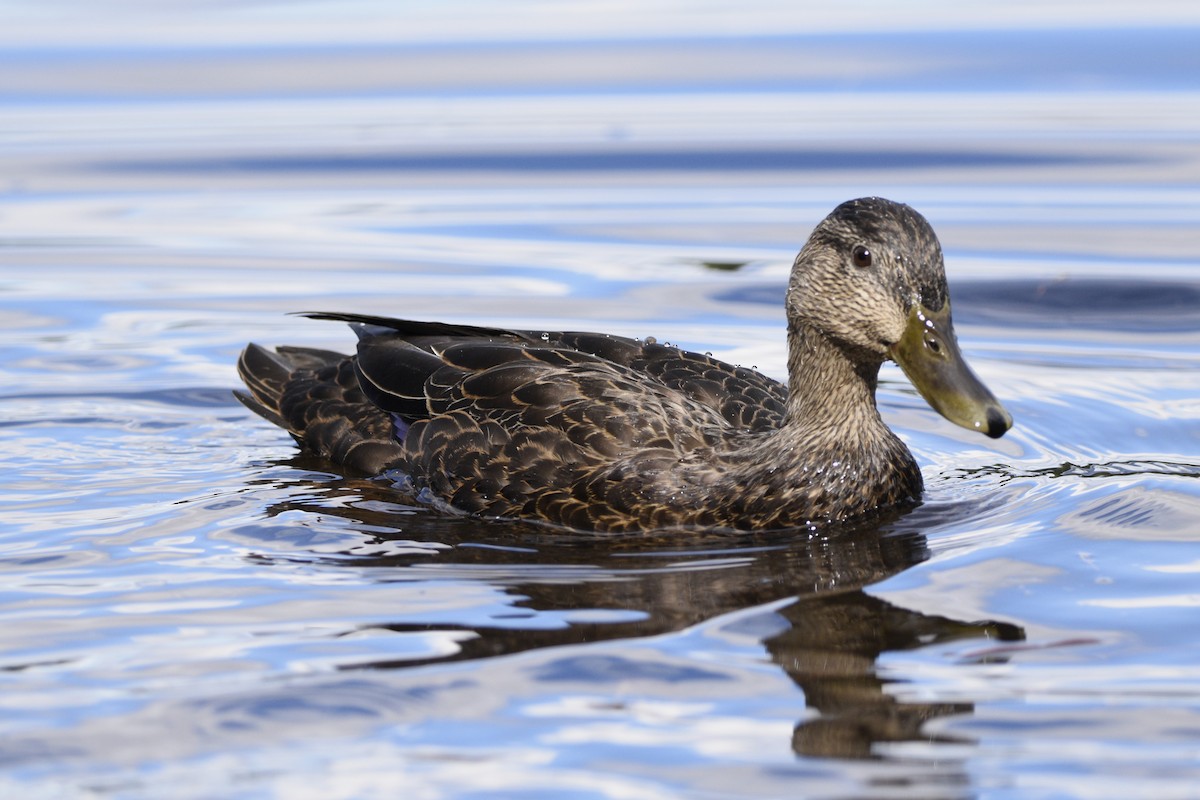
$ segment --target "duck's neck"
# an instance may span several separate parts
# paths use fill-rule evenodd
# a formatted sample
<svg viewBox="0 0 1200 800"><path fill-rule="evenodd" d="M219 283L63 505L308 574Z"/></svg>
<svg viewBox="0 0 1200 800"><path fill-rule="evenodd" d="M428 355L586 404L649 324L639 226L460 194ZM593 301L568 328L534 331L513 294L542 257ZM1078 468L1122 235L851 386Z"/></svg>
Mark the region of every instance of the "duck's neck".
<svg viewBox="0 0 1200 800"><path fill-rule="evenodd" d="M790 326L788 332L790 385L783 425L739 451L719 477L725 483L716 490L728 495L731 513L752 520L755 527L789 527L861 516L881 507L911 501L922 493L921 471L905 446L885 425L874 403L880 358L850 351L806 326Z"/></svg>
<svg viewBox="0 0 1200 800"><path fill-rule="evenodd" d="M875 405L875 394L881 358L852 353L810 326L791 324L788 331L790 385L784 427L798 433L821 431L832 437L840 432L857 434L850 439L859 439L862 434L882 433L887 432Z"/></svg>

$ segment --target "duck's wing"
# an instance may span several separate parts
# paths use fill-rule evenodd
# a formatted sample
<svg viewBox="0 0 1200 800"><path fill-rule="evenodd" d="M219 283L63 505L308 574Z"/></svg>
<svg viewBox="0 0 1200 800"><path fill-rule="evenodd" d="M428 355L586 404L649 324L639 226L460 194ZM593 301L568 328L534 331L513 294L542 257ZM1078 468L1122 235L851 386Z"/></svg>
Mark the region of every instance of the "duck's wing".
<svg viewBox="0 0 1200 800"><path fill-rule="evenodd" d="M711 356L655 343L642 345L640 354L629 364L635 371L655 377L664 384L717 411L732 428L758 431L777 428L783 422L787 393L785 385L755 370L729 364Z"/></svg>
<svg viewBox="0 0 1200 800"><path fill-rule="evenodd" d="M238 365L251 394L240 397L249 407L290 431L301 445L319 455L367 473L397 469L413 477L415 487L463 511L548 520L580 528L613 527L615 523L596 519L600 512L634 517L648 507L653 474L671 469L680 459L747 428L775 427L782 418L784 387L756 373L668 346L594 333L521 331L398 320L360 315L322 314L312 316L350 322L360 338L356 356L285 347L273 353L251 344Z"/></svg>
<svg viewBox="0 0 1200 800"><path fill-rule="evenodd" d="M754 370L729 364L713 357L657 343L613 335L587 332L524 331L395 319L366 315L310 312L307 317L350 322L360 337L359 356L361 362L366 352L390 355L372 372L384 380L372 383L385 390L377 399L383 407L413 421L433 411L421 389L420 376L429 377L438 364L424 356L436 356L446 364L477 373L512 361L517 355L514 346L522 349L521 358L554 366L607 363L625 368L636 383L642 379L679 393L717 412L729 426L738 429L763 430L775 428L782 422L786 398L786 386ZM434 385L443 385L463 376L451 373L440 375ZM511 378L518 373L505 371Z"/></svg>
<svg viewBox="0 0 1200 800"><path fill-rule="evenodd" d="M404 330L390 329L371 324L359 330L360 340L353 368L365 397L395 418L404 456L396 467L410 476L415 488L461 511L492 516L540 519L583 529L614 527L613 520L599 521L602 515L634 518L656 502L659 484L654 477L689 454L713 444L730 427L715 409L626 364L643 345L631 340L600 337L593 341L610 359L567 344L562 334L529 335L524 332Z"/></svg>

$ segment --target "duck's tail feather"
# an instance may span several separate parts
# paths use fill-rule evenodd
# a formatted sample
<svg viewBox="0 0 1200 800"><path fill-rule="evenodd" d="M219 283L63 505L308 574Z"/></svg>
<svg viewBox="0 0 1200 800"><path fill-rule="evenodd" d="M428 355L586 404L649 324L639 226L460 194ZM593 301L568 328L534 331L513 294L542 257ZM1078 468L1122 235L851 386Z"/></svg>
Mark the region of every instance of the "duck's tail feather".
<svg viewBox="0 0 1200 800"><path fill-rule="evenodd" d="M364 397L356 381L352 359L340 353L310 348L281 347L273 351L252 343L245 348L238 361L238 372L249 391L234 391L236 398L254 412L287 431L306 450L356 471L370 475L378 474L395 464L401 455L397 437L402 431L395 426L391 415L375 406Z"/></svg>
<svg viewBox="0 0 1200 800"><path fill-rule="evenodd" d="M360 338L373 335L385 330L402 334L406 337L451 336L513 338L524 340L530 339L531 333L498 328L414 320L408 320L372 315L335 312L296 312L298 316L319 320L348 322Z"/></svg>
<svg viewBox="0 0 1200 800"><path fill-rule="evenodd" d="M288 384L298 370L315 369L335 364L346 357L342 354L325 350L295 347L281 347L273 351L251 342L242 352L237 365L238 374L250 392L235 390L234 395L246 407L299 438L302 433L281 412L281 401Z"/></svg>

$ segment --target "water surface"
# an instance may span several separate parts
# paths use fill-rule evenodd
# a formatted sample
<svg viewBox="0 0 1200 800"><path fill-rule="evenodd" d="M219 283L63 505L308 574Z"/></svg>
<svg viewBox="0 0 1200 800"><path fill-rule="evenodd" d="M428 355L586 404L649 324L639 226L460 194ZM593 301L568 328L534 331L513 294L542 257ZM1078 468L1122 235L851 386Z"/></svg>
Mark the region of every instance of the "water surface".
<svg viewBox="0 0 1200 800"><path fill-rule="evenodd" d="M869 28L842 10L813 18L767 2L682 16L662 6L622 18L619 5L570 17L466 4L459 11L309 5L302 13L241 4L104 18L66 2L24 6L4 35L0 141L0 470L0 786L15 796L176 797L1194 797L1200 781L1200 483L1200 281L1195 243L1200 210L1197 14L1171 6L1096 4L1088 21L1048 4L1005 22L934 2L921 22L874 5ZM956 428L929 410L895 367L882 374L880 410L918 456L928 488L924 506L875 524L805 534L675 538L556 536L520 525L450 519L407 505L380 482L340 477L234 401L236 355L247 341L350 349L351 331L286 312L342 310L511 326L604 330L672 342L784 377L782 295L792 258L812 226L840 201L871 193L913 204L929 218L944 242L958 332L970 363L1015 415L1016 429L996 442ZM98 26L63 26L60 13Z"/></svg>

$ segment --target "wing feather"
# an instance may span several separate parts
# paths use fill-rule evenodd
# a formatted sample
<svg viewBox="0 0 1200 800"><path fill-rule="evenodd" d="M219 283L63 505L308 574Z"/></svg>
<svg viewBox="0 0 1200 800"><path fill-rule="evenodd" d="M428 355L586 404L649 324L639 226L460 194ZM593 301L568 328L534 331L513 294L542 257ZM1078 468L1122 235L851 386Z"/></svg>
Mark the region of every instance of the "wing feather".
<svg viewBox="0 0 1200 800"><path fill-rule="evenodd" d="M274 353L251 344L238 365L249 392L238 397L252 409L288 430L306 448L340 463L367 469L398 468L412 475L414 483L466 512L545 518L583 529L609 524L596 515L637 506L639 470L663 469L734 430L764 430L781 424L786 394L783 385L758 373L707 356L655 343L595 333L526 331L402 320L368 315L312 313L306 316L350 322L359 338L356 356L299 348L282 348Z"/></svg>

